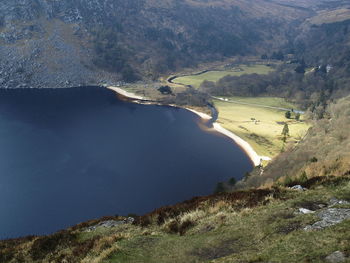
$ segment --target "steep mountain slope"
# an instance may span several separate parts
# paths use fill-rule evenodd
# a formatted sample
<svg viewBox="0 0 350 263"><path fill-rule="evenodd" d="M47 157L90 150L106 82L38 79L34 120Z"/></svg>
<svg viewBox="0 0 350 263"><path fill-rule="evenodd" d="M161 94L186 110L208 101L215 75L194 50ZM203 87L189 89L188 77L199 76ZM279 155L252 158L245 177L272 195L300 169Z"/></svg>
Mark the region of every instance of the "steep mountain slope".
<svg viewBox="0 0 350 263"><path fill-rule="evenodd" d="M0 86L9 88L20 87L57 87L114 82L120 79L130 81L146 77L155 78L159 74L204 61L215 60L234 55L254 54L262 50L276 48L285 43L293 33L295 23L299 23L311 14L308 10L282 5L267 1L237 0L232 1L224 0L209 1L201 0L164 1L156 0L136 0L126 1L116 0L43 1L15 0L0 2L0 73Z"/></svg>
<svg viewBox="0 0 350 263"><path fill-rule="evenodd" d="M336 8L342 5L347 4L348 4L348 1L344 0L269 0L271 1L278 4L290 6L295 7L311 9L315 11L320 10Z"/></svg>

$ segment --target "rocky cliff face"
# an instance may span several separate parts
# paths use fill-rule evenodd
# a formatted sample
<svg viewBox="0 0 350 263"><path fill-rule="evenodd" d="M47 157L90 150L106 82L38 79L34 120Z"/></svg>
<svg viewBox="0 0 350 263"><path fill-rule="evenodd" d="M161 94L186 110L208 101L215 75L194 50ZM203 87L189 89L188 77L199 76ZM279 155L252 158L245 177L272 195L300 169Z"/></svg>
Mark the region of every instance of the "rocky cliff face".
<svg viewBox="0 0 350 263"><path fill-rule="evenodd" d="M78 5L73 7L72 1L11 0L0 2L0 13L2 17L0 21L0 85L4 88L35 87L56 87L75 86L89 84L96 84L107 80L114 81L114 75L95 69L91 63L92 51L88 43L88 36Z"/></svg>
<svg viewBox="0 0 350 263"><path fill-rule="evenodd" d="M131 74L140 77L155 77L159 73L163 73L203 61L218 59L226 56L250 54L262 49L274 47L286 42L291 30L286 24L309 16L308 11L284 6L270 2L217 0L213 1L184 0L180 1L136 0L129 1L115 0L5 0L0 2L0 85L4 88L37 87L63 87L115 82Z"/></svg>

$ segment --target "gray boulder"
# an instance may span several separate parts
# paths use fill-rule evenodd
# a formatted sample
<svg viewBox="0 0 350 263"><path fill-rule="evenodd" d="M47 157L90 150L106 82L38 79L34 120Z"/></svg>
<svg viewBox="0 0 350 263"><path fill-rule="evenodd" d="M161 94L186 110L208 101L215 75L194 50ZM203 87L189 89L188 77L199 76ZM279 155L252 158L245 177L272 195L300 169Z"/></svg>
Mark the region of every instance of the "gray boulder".
<svg viewBox="0 0 350 263"><path fill-rule="evenodd" d="M290 188L293 190L303 191L308 190L300 185L296 185Z"/></svg>
<svg viewBox="0 0 350 263"><path fill-rule="evenodd" d="M342 222L343 221L347 219L350 219L350 209L333 208L329 208L318 212L318 216L321 220L317 222L312 225L307 226L304 228L305 230L322 229L326 227L332 226Z"/></svg>
<svg viewBox="0 0 350 263"><path fill-rule="evenodd" d="M326 257L326 262L333 263L338 263L345 262L346 259L343 253L339 251L335 251L335 252Z"/></svg>

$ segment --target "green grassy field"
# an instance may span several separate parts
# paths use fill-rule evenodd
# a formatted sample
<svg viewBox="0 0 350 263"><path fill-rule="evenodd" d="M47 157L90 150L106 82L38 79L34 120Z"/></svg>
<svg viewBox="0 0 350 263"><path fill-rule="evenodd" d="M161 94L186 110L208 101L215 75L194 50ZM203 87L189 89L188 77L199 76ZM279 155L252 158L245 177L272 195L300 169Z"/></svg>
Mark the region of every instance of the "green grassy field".
<svg viewBox="0 0 350 263"><path fill-rule="evenodd" d="M283 201L270 197L268 205L237 211L225 202L217 203L211 207L200 209L183 214L178 218L191 218L195 223L185 235L174 234L168 233L167 223L160 228L156 226L145 231L143 235L131 236L118 242L119 248L102 262L108 263L129 262L162 262L166 263L181 262L272 262L324 262L325 257L337 250L348 252L350 220L345 221L335 226L318 231L309 232L302 229L306 226L312 224L317 220L315 214L296 214L297 208L307 204L327 203L331 197L345 192L349 193L350 184L348 183L338 188L334 187L322 187L318 189L303 192L289 191L283 196L289 201Z"/></svg>
<svg viewBox="0 0 350 263"><path fill-rule="evenodd" d="M179 77L173 80L174 83L187 85L191 85L196 88L199 88L200 84L205 80L212 81L216 81L223 77L228 75L235 76L239 76L245 74L250 74L254 73L261 74L267 74L270 72L274 70L274 69L265 65L254 65L250 66L244 65L242 65L236 68L238 69L238 68L242 70L242 71L231 70L219 71L210 71L199 75L195 75Z"/></svg>
<svg viewBox="0 0 350 263"><path fill-rule="evenodd" d="M308 191L297 191L286 188L281 182L272 189L257 189L217 195L201 199L196 199L164 209L144 217L146 221L141 221L135 224L119 224L113 227L98 226L92 230L86 230L90 226L96 226L100 221L87 222L73 228L47 236L0 241L0 261L5 263L24 262L70 262L93 263L163 263L212 262L221 263L244 262L325 262L326 257L336 251L342 251L346 256L350 255L350 220L346 220L318 230L305 231L304 228L321 220L317 215L321 211L329 212L329 201L333 198L350 200L350 176L335 177L327 175L317 180L307 180L303 183L308 186ZM308 208L317 211L309 214L300 213L298 208ZM335 207L344 210L350 208L350 204L340 204Z"/></svg>
<svg viewBox="0 0 350 263"><path fill-rule="evenodd" d="M285 122L288 124L290 132L290 137L288 138L286 143L296 143L303 137L310 126L301 117L301 121L297 121L294 119L289 119L285 118L285 111L276 109L264 108L259 106L235 104L233 103L215 100L215 105L219 112L219 117L218 122L225 128L231 131L250 143L254 150L260 155L271 157L275 156L280 152L284 145L281 134ZM266 97L256 98L246 98L230 97L229 100L235 101L276 107L289 108L295 108L295 106L281 98ZM258 119L258 123L254 121Z"/></svg>

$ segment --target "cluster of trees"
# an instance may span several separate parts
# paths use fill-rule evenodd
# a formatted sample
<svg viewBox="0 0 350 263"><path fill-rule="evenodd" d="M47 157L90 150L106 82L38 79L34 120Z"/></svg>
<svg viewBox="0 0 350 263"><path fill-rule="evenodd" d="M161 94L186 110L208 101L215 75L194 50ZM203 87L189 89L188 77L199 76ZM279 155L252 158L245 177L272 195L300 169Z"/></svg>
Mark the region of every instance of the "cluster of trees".
<svg viewBox="0 0 350 263"><path fill-rule="evenodd" d="M158 91L164 95L169 95L173 94L171 87L167 85L163 86L162 86L158 88Z"/></svg>
<svg viewBox="0 0 350 263"><path fill-rule="evenodd" d="M128 82L132 82L138 80L139 78L135 71L130 64L130 59L133 55L133 53L122 45L119 40L118 27L110 28L99 27L94 30L94 37L93 42L95 53L93 60L94 64L99 67L112 72L117 72L121 74L123 79Z"/></svg>
<svg viewBox="0 0 350 263"><path fill-rule="evenodd" d="M299 104L302 109L310 109L318 119L323 117L325 107L328 100L350 92L350 83L345 81L349 79L346 74L340 77L332 72L329 75L326 71L322 70L323 66L319 69L309 73L305 74L294 71L294 66L290 65L283 65L274 72L269 73L268 75L250 74L239 76L225 76L216 82L204 81L200 86L202 90L217 96L274 96L283 97Z"/></svg>
<svg viewBox="0 0 350 263"><path fill-rule="evenodd" d="M281 51L276 52L275 50L269 57L267 54L263 54L261 57L261 59L266 59L264 60L268 59L279 60L283 61L285 57L283 53L283 51L279 50Z"/></svg>
<svg viewBox="0 0 350 263"><path fill-rule="evenodd" d="M179 93L175 96L169 96L163 99L163 102L167 104L174 104L182 106L187 105L195 106L200 107L207 106L210 99L209 95L196 89L192 88L188 88L187 90L181 93Z"/></svg>
<svg viewBox="0 0 350 263"><path fill-rule="evenodd" d="M131 81L140 76L156 78L160 75L186 67L193 67L199 63L217 60L238 55L256 54L258 50L269 50L272 42L279 43L279 40L284 40L291 30L290 24L283 20L285 7L270 3L266 4L276 8L274 19L264 11L258 17L250 5L261 5L256 3L243 4L238 6L233 3L213 4L203 0L199 6L195 1L184 1L170 0L160 4L154 1L138 0L123 1L119 0L106 0L104 4L93 10L89 7L75 3L84 18L86 26L94 41L95 56L94 61L95 65L106 70L121 73L125 81ZM281 52L276 52L270 55L275 59L283 59ZM302 16L303 12L297 11L297 16ZM268 28L274 28L274 30L265 30Z"/></svg>
<svg viewBox="0 0 350 263"><path fill-rule="evenodd" d="M285 112L285 116L287 119L291 119L293 114L291 113L295 111L292 109L291 111L287 111ZM297 111L294 115L295 120L299 121L301 116L302 115L298 112Z"/></svg>

